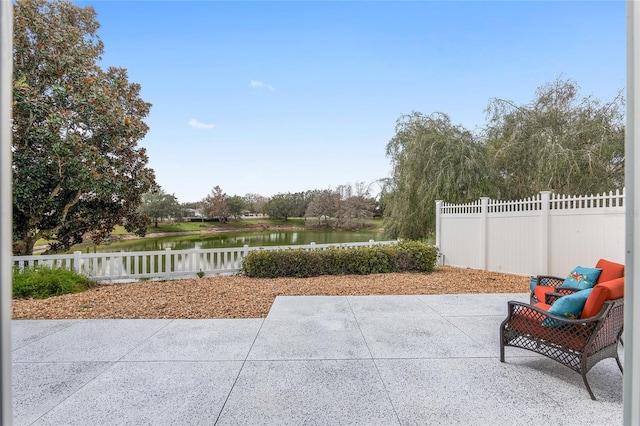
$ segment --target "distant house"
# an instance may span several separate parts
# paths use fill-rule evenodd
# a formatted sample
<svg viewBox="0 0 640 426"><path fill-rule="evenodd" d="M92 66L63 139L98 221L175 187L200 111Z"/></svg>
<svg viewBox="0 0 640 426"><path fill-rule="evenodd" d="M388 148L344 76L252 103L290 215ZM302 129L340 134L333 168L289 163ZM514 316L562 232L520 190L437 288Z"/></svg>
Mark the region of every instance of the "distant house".
<svg viewBox="0 0 640 426"><path fill-rule="evenodd" d="M183 212L184 218L199 218L203 217L202 213L197 209L184 209Z"/></svg>

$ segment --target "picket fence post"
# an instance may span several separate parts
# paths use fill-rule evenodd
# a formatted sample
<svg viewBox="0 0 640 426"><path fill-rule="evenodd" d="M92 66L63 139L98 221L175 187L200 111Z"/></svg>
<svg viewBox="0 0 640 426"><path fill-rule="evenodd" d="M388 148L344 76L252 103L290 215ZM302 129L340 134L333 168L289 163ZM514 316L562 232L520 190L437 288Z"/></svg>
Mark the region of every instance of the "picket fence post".
<svg viewBox="0 0 640 426"><path fill-rule="evenodd" d="M482 270L488 270L488 258L489 254L487 249L488 247L488 240L487 236L488 226L488 203L489 197L480 197L481 202L480 207L481 207L480 218L481 222L480 227L480 257Z"/></svg>
<svg viewBox="0 0 640 426"><path fill-rule="evenodd" d="M541 198L540 221L540 237L539 270L541 274L549 274L549 251L550 247L549 230L550 202L550 197L551 191L540 191Z"/></svg>
<svg viewBox="0 0 640 426"><path fill-rule="evenodd" d="M167 281L171 279L171 259L172 257L171 248L166 248L165 251L165 280L168 280Z"/></svg>
<svg viewBox="0 0 640 426"><path fill-rule="evenodd" d="M249 253L249 245L245 244L243 247L243 253L241 257L238 261L238 265L237 266L238 268L242 268L242 267L244 260Z"/></svg>
<svg viewBox="0 0 640 426"><path fill-rule="evenodd" d="M74 251L73 256L74 254L73 265L73 271L77 273L81 273L81 256L82 252L80 251Z"/></svg>
<svg viewBox="0 0 640 426"><path fill-rule="evenodd" d="M436 203L435 226L435 245L440 252L441 249L441 221L442 221L441 217L441 213L443 200L436 200L435 203Z"/></svg>

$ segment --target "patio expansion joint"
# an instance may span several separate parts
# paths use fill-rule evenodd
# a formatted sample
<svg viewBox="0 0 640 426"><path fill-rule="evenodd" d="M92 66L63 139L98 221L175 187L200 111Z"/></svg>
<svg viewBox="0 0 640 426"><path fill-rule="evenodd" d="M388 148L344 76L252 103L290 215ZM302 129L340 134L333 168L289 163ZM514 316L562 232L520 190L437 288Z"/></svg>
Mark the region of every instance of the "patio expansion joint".
<svg viewBox="0 0 640 426"><path fill-rule="evenodd" d="M53 406L49 409L42 413L32 424L38 423L41 419L54 410L61 404L73 397L82 390L92 383L101 376L114 368L119 363L116 361L83 361L81 362L101 363L110 364L105 368L101 371L97 373L83 384L77 387L74 391L69 393L66 397L62 398L57 404ZM74 362L56 362L56 364L76 364L80 363L76 361Z"/></svg>
<svg viewBox="0 0 640 426"><path fill-rule="evenodd" d="M394 403L389 390L386 385L381 373L379 366L374 357L368 342L361 328L361 326L351 304L349 298L345 296L346 301L353 316L361 336L368 351L370 355L377 375L383 388L388 401L393 411L393 413L399 425L403 423L398 412L398 410Z"/></svg>
<svg viewBox="0 0 640 426"><path fill-rule="evenodd" d="M477 344L482 346L485 344L481 341L480 341L459 327L453 322L449 319L452 318L458 318L461 316L444 316L443 314L442 318L450 324L454 328L460 332L468 338ZM466 316L472 318L476 316L484 317L488 317L484 315L475 315L473 316ZM485 357L477 357L480 358L487 358Z"/></svg>
<svg viewBox="0 0 640 426"><path fill-rule="evenodd" d="M59 362L41 361L38 362L18 361L14 363L19 364L65 364L94 363L101 363L108 364L106 368L96 374L83 384L77 387L74 391L69 393L66 397L59 401L57 405L42 413L33 423L35 424L57 407L59 405L73 397L97 379L120 364L128 362L129 361L123 361L123 358L163 329L175 320L170 320L165 324L133 348L116 360L103 360L81 361L57 361ZM52 333L47 336L50 336L70 328L77 323L71 323L70 325Z"/></svg>
<svg viewBox="0 0 640 426"><path fill-rule="evenodd" d="M45 335L36 340L27 343L20 346L13 346L13 343L11 348L11 352L15 351L36 343L39 340L46 337L52 336L66 330L75 325L81 322L83 320L59 320L62 321L70 321L69 324L63 327ZM26 320L29 321L41 321L39 320ZM14 321L19 321L17 320L11 320ZM57 321L56 319L52 321Z"/></svg>
<svg viewBox="0 0 640 426"><path fill-rule="evenodd" d="M333 362L338 361L371 361L375 359L368 357L361 357L339 358L333 358L323 357L321 358L282 358L260 359L254 359L246 360L246 362L251 363L288 363L311 362L322 362L329 361Z"/></svg>
<svg viewBox="0 0 640 426"><path fill-rule="evenodd" d="M240 376L248 360L249 354L250 354L261 331L266 321L266 316L265 318L261 318L262 320L253 340L251 343L249 350L248 350L236 375L231 386L230 385L229 391L225 397L224 401L213 424L218 424L220 417L228 403L230 397L233 391L236 386Z"/></svg>
<svg viewBox="0 0 640 426"><path fill-rule="evenodd" d="M141 346L159 333L175 321L177 321L175 319L171 319L165 323L162 327L160 327L154 332L141 341L135 346L125 353L119 358L114 362L118 363L124 360L123 359Z"/></svg>

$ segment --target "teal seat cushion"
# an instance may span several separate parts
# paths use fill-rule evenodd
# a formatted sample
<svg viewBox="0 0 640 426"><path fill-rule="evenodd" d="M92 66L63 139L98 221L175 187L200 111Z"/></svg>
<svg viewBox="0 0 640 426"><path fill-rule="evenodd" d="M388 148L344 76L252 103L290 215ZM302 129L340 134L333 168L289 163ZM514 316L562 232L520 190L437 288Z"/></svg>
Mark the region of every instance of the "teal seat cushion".
<svg viewBox="0 0 640 426"><path fill-rule="evenodd" d="M578 289L582 290L594 287L602 271L600 268L590 268L578 266L571 271L571 272L560 287Z"/></svg>
<svg viewBox="0 0 640 426"><path fill-rule="evenodd" d="M578 291L570 295L564 296L556 300L551 306L547 312L570 319L575 319L580 318L581 313L584 308L587 299L591 293L592 288ZM560 321L549 318L543 320L542 325L550 327L563 325Z"/></svg>

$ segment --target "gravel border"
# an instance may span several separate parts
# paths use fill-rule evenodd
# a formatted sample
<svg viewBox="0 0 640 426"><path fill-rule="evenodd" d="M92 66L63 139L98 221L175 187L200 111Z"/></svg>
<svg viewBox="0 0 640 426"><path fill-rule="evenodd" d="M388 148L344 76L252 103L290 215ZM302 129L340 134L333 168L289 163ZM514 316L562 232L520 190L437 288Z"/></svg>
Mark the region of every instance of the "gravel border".
<svg viewBox="0 0 640 426"><path fill-rule="evenodd" d="M12 305L12 319L51 319L160 318L167 319L190 318L262 318L266 316L276 296L307 295L402 295L425 294L498 293L528 293L529 277L469 269L440 266L432 273L400 273L299 278L258 279L241 276L219 276L194 279L101 285L79 294L64 295L43 300L27 299L14 299Z"/></svg>

